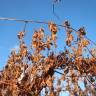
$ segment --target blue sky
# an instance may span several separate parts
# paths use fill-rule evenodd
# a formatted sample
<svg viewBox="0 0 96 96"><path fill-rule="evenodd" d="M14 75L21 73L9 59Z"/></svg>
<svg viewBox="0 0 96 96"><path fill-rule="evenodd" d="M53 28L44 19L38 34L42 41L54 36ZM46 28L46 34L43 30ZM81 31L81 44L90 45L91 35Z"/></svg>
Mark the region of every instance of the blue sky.
<svg viewBox="0 0 96 96"><path fill-rule="evenodd" d="M73 27L77 29L81 26L83 26L86 28L87 32L87 36L92 40L96 41L96 21L95 22L96 18L96 0L61 0L61 3L55 5L55 11L58 15L60 19L58 19L53 15L52 10L52 1L54 0L0 0L0 17L11 18L23 19L30 20L48 21L52 20L59 24L63 24L64 20L69 20ZM19 48L18 47L17 45L19 44L17 37L17 33L22 30L23 30L24 23L20 23L13 21L0 21L0 57L0 70L6 63L6 61L10 52L11 49L15 47L15 48ZM44 26L45 28L45 25L37 24L30 24L30 22L27 26L26 31L27 31L26 38L26 43L30 44L31 36L33 31L32 30L40 28L40 26ZM60 38L63 38L63 33L62 31L59 35ZM64 45L60 44L60 49L62 46ZM46 33L50 32L46 30Z"/></svg>

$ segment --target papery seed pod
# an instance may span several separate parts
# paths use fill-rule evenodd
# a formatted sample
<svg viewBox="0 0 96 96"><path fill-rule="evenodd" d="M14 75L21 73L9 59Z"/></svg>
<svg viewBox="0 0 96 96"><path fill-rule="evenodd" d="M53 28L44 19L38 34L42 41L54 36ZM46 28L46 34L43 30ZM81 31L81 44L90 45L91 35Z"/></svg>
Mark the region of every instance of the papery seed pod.
<svg viewBox="0 0 96 96"><path fill-rule="evenodd" d="M71 42L68 38L66 41L66 45L69 47L71 47Z"/></svg>
<svg viewBox="0 0 96 96"><path fill-rule="evenodd" d="M38 36L38 32L39 31L35 30L33 36L33 38L37 38Z"/></svg>
<svg viewBox="0 0 96 96"><path fill-rule="evenodd" d="M18 34L18 38L21 39L25 38L24 37L24 32L19 32Z"/></svg>
<svg viewBox="0 0 96 96"><path fill-rule="evenodd" d="M37 36L39 35L36 35L37 33L33 36L32 40L31 47L34 46L32 47L36 48L38 43L37 40Z"/></svg>
<svg viewBox="0 0 96 96"><path fill-rule="evenodd" d="M68 21L66 20L64 23L65 28L66 27L69 27L70 25Z"/></svg>
<svg viewBox="0 0 96 96"><path fill-rule="evenodd" d="M70 34L68 38L71 42L74 38L72 34Z"/></svg>
<svg viewBox="0 0 96 96"><path fill-rule="evenodd" d="M39 28L41 29L39 30L41 39L45 38L44 37L44 29L43 28Z"/></svg>
<svg viewBox="0 0 96 96"><path fill-rule="evenodd" d="M46 46L48 49L49 50L50 50L52 43L51 38L52 37L48 36L47 36L46 40L47 38L46 42Z"/></svg>
<svg viewBox="0 0 96 96"><path fill-rule="evenodd" d="M87 46L91 43L89 41L84 39L84 40L81 41L81 42L84 48L85 47Z"/></svg>
<svg viewBox="0 0 96 96"><path fill-rule="evenodd" d="M78 30L80 35L86 35L85 29L86 28L82 27Z"/></svg>
<svg viewBox="0 0 96 96"><path fill-rule="evenodd" d="M49 22L48 27L49 25L49 28L52 33L52 34L56 34L57 32L57 28L56 24L52 23L54 22Z"/></svg>

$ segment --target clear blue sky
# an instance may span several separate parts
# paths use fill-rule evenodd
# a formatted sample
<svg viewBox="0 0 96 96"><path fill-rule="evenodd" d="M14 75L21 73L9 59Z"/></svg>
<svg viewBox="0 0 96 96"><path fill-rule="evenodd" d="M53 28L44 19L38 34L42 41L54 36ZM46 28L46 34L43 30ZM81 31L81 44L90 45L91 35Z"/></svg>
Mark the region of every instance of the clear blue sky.
<svg viewBox="0 0 96 96"><path fill-rule="evenodd" d="M81 26L85 26L86 28L88 37L93 40L96 41L96 0L61 0L61 3L55 5L55 11L58 15L60 19L58 19L53 15L52 10L52 1L54 0L0 0L0 17L11 18L34 20L45 21L49 21L51 20L57 22L55 23L63 24L64 20L69 20L73 27L78 29ZM18 44L17 33L22 30L24 25L23 23L19 23L14 21L0 21L0 69L3 67L7 59L11 49L15 47L19 47L17 46ZM28 24L27 27L26 32L27 30L26 39L27 44L28 42L28 40L30 44L31 36L33 31L32 30L41 26L40 24ZM61 33L61 36L59 33L59 37L63 37ZM62 44L61 45L62 47Z"/></svg>
<svg viewBox="0 0 96 96"><path fill-rule="evenodd" d="M53 15L52 10L52 4L53 0L0 0L0 17L13 18L21 19L36 20L45 21L49 21L51 20L57 22L55 23L63 24L64 20L69 20L73 27L78 29L81 26L85 26L88 33L87 34L89 38L96 41L96 21L96 9L95 11L96 5L96 0L61 0L61 3L55 5L55 11L58 15L60 19L58 19ZM0 57L0 68L2 68L2 67L5 63L10 51L12 48L17 46L18 45L18 41L16 36L17 36L18 31L21 31L23 28L24 25L25 24L12 21L0 21ZM39 28L40 26L40 24L28 24L26 29L27 31L26 40L29 41L29 37L31 41L32 29ZM59 35L62 39L62 35L63 34Z"/></svg>

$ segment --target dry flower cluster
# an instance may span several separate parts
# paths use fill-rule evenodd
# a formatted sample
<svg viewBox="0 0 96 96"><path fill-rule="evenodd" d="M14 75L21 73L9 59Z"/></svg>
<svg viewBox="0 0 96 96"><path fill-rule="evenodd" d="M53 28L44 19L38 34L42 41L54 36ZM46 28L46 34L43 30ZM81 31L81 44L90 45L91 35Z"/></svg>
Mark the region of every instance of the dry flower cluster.
<svg viewBox="0 0 96 96"><path fill-rule="evenodd" d="M95 49L92 49L88 50L88 46L90 45L90 41L85 38L86 32L83 26L76 32L77 36L75 38L73 35L73 31L68 21L65 21L64 23L66 34L66 38L65 43L66 41L66 47L63 52L57 54L56 55L54 51L51 51L52 47L58 48L57 44L56 43L57 37L58 27L55 23L51 22L49 22L48 26L51 33L51 36L45 36L45 30L42 28L39 29L39 31L37 30L34 31L32 38L31 46L32 52L29 51L28 48L25 43L24 40L25 33L23 32L19 32L18 34L18 38L20 42L20 46L18 52L14 49L11 53L9 57L6 65L2 71L0 73L0 96L50 96L60 96L60 93L65 91L69 92L70 96L96 96L96 84L95 86L96 80L96 62ZM85 58L83 53L85 49L89 51L90 56ZM84 86L83 90L81 85L80 86L80 82L83 82ZM45 51L48 51L48 55L44 54ZM75 42L75 44L72 43Z"/></svg>

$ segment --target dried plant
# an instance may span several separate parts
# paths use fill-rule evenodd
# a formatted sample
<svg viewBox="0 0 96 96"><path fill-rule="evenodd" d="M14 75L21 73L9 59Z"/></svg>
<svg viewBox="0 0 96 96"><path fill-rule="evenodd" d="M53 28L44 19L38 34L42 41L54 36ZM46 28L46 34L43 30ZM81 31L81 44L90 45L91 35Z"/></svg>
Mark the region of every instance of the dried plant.
<svg viewBox="0 0 96 96"><path fill-rule="evenodd" d="M68 21L65 21L64 23L66 34L66 47L63 52L56 54L55 51L51 51L53 47L58 48L57 45L57 33L59 31L56 24L52 22L47 23L50 31L51 31L51 35L52 36L48 35L46 37L44 28L40 28L40 30L35 30L32 37L32 40L30 49L32 49L32 52L29 51L24 41L24 36L25 36L24 32L19 32L18 34L18 38L20 42L20 46L18 52L14 49L11 53L9 57L6 65L2 71L0 73L0 96L40 96L38 95L45 96L59 96L61 92L65 92L65 91L69 92L70 96L96 96L96 58L95 49L89 49L88 46L90 46L91 42L85 38L86 33L84 27L82 27L76 32L76 36L73 36L73 31ZM85 57L84 54L84 49L88 50L89 57ZM84 86L83 90L81 85L81 87L80 88L80 82L83 82ZM47 56L46 54L48 52ZM45 52L46 52L46 53L42 53Z"/></svg>

